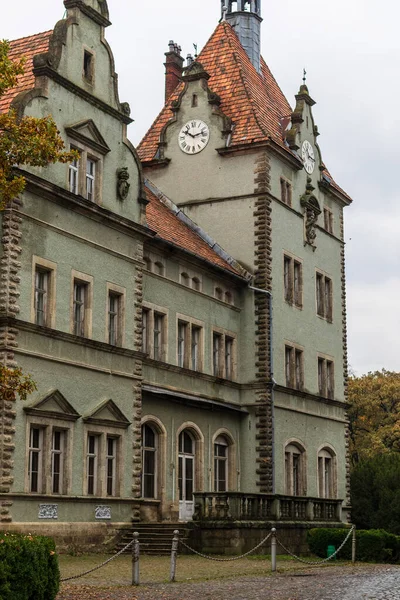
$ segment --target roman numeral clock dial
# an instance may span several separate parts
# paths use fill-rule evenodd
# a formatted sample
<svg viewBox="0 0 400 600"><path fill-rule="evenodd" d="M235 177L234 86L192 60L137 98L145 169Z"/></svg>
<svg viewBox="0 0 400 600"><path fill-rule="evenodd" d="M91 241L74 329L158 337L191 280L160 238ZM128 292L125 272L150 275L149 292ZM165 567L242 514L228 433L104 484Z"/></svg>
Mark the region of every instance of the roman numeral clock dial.
<svg viewBox="0 0 400 600"><path fill-rule="evenodd" d="M182 128L179 133L178 142L180 148L185 154L193 155L202 151L208 144L210 137L210 132L207 124L198 119L194 119L187 122Z"/></svg>

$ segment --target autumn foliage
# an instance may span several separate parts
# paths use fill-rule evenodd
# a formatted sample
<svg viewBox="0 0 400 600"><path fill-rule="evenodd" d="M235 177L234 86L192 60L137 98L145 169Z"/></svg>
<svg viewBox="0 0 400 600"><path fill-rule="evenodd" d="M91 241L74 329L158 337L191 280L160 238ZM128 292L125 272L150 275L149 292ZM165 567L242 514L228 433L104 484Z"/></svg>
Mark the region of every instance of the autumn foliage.
<svg viewBox="0 0 400 600"><path fill-rule="evenodd" d="M350 448L353 466L363 460L371 458L377 455L400 451L400 373L383 370L371 373L360 377L352 377L349 382L349 399L351 406L349 411L350 427Z"/></svg>
<svg viewBox="0 0 400 600"><path fill-rule="evenodd" d="M37 118L26 116L19 118L16 112L11 109L8 113L0 114L0 208L4 208L7 202L18 196L25 188L25 178L15 171L15 167L31 166L42 167L54 162L69 162L75 156L75 152L64 152L65 147L56 125L51 116ZM18 76L24 73L24 58L14 61L9 58L9 44L5 41L0 41L0 97L8 90L16 87L18 82Z"/></svg>
<svg viewBox="0 0 400 600"><path fill-rule="evenodd" d="M6 401L15 401L18 396L22 400L26 400L27 396L36 390L36 385L30 375L24 375L20 368L12 369L0 364L0 400Z"/></svg>

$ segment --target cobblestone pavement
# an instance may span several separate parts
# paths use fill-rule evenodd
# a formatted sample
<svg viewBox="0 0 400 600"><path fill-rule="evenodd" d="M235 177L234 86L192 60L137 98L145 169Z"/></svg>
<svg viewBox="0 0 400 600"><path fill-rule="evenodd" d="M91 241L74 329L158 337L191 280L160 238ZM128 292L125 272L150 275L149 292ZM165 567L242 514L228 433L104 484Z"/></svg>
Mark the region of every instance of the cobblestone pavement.
<svg viewBox="0 0 400 600"><path fill-rule="evenodd" d="M368 600L400 600L400 567L364 565L351 567L333 567L325 569L310 569L299 572L278 574L267 577L246 577L197 583L167 584L145 584L139 588L114 588L100 589L95 587L74 585L65 587L56 600L74 600L81 598L88 600Z"/></svg>

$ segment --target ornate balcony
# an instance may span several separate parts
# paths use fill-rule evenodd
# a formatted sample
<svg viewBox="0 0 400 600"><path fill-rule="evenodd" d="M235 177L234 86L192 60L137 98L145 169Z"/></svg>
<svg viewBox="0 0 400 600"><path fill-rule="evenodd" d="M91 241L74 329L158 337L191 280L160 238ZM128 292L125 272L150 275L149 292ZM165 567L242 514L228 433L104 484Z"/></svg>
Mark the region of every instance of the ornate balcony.
<svg viewBox="0 0 400 600"><path fill-rule="evenodd" d="M341 522L341 514L342 500L258 494L248 494L237 492L212 492L210 493L195 493L195 509L193 520L198 521L262 521L321 522Z"/></svg>

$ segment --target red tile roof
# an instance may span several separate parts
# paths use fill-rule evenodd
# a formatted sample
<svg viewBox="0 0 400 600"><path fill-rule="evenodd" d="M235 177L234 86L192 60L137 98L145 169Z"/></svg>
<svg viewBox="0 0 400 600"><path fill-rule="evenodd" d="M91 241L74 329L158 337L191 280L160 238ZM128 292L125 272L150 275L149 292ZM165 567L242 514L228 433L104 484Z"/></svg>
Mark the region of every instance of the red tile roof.
<svg viewBox="0 0 400 600"><path fill-rule="evenodd" d="M4 95L0 97L0 113L7 112L13 99L21 92L30 89L34 87L35 79L34 75L32 71L33 67L33 58L34 56L48 51L49 45L49 41L53 31L46 32L23 38L10 42L10 50L9 57L13 60L24 56L26 60L24 67L25 73L18 77L18 86L7 91Z"/></svg>
<svg viewBox="0 0 400 600"><path fill-rule="evenodd" d="M261 73L257 72L231 26L226 22L222 22L218 26L200 54L198 60L210 76L209 85L213 92L217 93L221 99L221 110L232 119L235 125L231 145L233 146L245 143L264 141L271 138L287 149L284 143L280 119L284 116L293 113L290 106L265 62L261 58ZM144 163L153 159L157 151L161 131L172 115L170 108L172 102L178 98L184 86L181 82L138 147L139 156Z"/></svg>
<svg viewBox="0 0 400 600"><path fill-rule="evenodd" d="M159 196L155 194L156 189L151 185L154 190L154 192L145 185L146 196L149 203L146 208L147 223L150 228L157 233L157 237L175 245L207 261L213 265L224 269L245 278L245 271L239 267L236 268L230 264L221 256L195 231L184 222L178 218L176 214L166 204L161 193Z"/></svg>

